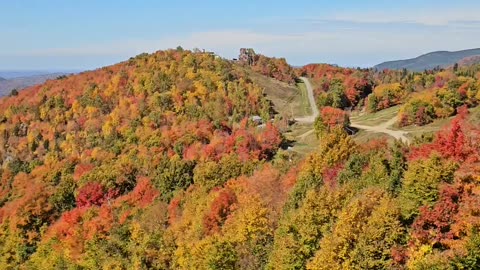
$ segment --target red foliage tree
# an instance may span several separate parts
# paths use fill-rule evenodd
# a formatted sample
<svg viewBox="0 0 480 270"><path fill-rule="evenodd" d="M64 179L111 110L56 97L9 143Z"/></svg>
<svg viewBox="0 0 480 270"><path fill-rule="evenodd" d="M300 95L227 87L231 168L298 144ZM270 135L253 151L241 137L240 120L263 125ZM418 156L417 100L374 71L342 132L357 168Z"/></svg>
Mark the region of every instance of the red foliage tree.
<svg viewBox="0 0 480 270"><path fill-rule="evenodd" d="M343 110L330 107L325 107L321 110L322 119L323 119L325 124L332 128L338 126L344 126L349 124L349 119L348 114L344 111Z"/></svg>
<svg viewBox="0 0 480 270"><path fill-rule="evenodd" d="M212 204L209 212L204 218L204 230L208 233L218 232L232 210L232 207L237 200L234 192L230 189L227 188L220 191L218 195L215 199Z"/></svg>
<svg viewBox="0 0 480 270"><path fill-rule="evenodd" d="M261 151L261 158L267 158L271 157L275 153L279 146L282 141L281 135L279 131L274 125L269 122L266 125L265 129L259 134L258 139L260 145Z"/></svg>
<svg viewBox="0 0 480 270"><path fill-rule="evenodd" d="M466 144L466 139L459 122L456 118L452 123L450 129L448 133L440 134L439 135L436 142L438 149L444 156L448 157L452 157L458 160L464 160L467 154L468 154L465 148Z"/></svg>
<svg viewBox="0 0 480 270"><path fill-rule="evenodd" d="M464 162L464 161L473 162L478 161L478 152L474 146L475 145L472 141L478 135L474 128L468 125L466 119L466 112L463 110L459 110L459 114L443 132L439 132L433 142L419 147L413 148L409 156L410 161L411 160L428 157L434 151L439 153L443 158L450 158L454 160Z"/></svg>
<svg viewBox="0 0 480 270"><path fill-rule="evenodd" d="M439 201L431 208L425 206L420 209L420 214L412 226L413 229L412 236L422 244L433 244L431 245L444 244L444 240L450 240L454 238L454 234L451 230L451 226L454 222L454 217L459 208L459 202L461 195L461 190L453 186L447 185L442 188Z"/></svg>
<svg viewBox="0 0 480 270"><path fill-rule="evenodd" d="M138 180L138 181L137 185L135 187L132 192L127 195L127 200L133 205L141 207L145 207L151 204L154 200L159 195L159 191L154 188L149 178L143 177Z"/></svg>
<svg viewBox="0 0 480 270"><path fill-rule="evenodd" d="M340 109L335 108L331 107L323 107L320 112L319 120L317 119L315 124L315 128L318 132L322 130L330 130L339 127L346 128L350 123L349 117L348 113Z"/></svg>
<svg viewBox="0 0 480 270"><path fill-rule="evenodd" d="M416 125L422 126L426 124L427 124L426 119L426 115L425 110L426 110L424 106L421 106L416 113L415 118L416 119L415 122Z"/></svg>
<svg viewBox="0 0 480 270"><path fill-rule="evenodd" d="M323 183L331 188L337 187L338 184L337 177L340 172L343 168L344 167L343 164L340 164L333 167L328 167L324 169L323 174Z"/></svg>
<svg viewBox="0 0 480 270"><path fill-rule="evenodd" d="M181 214L181 199L177 198L173 198L169 204L167 208L169 220L169 224L174 224Z"/></svg>
<svg viewBox="0 0 480 270"><path fill-rule="evenodd" d="M97 183L89 183L84 186L80 188L76 199L76 203L77 207L89 207L95 205L99 206L103 204L104 203L106 199L104 187L101 184Z"/></svg>
<svg viewBox="0 0 480 270"><path fill-rule="evenodd" d="M81 177L90 171L94 168L94 165L90 164L81 163L76 166L75 169L73 176L74 180L78 181Z"/></svg>

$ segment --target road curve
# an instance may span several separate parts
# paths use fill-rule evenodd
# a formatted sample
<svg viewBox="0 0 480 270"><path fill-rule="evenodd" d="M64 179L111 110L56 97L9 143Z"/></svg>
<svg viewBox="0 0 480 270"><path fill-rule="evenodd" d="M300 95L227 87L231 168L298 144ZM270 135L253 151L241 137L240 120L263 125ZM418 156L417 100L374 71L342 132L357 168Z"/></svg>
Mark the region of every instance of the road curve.
<svg viewBox="0 0 480 270"><path fill-rule="evenodd" d="M377 133L383 133L391 136L406 143L410 143L409 137L405 136L409 133L407 132L388 129L397 122L397 117L395 117L382 124L375 126L368 126L359 124L352 121L350 126L355 128ZM304 77L299 77L304 83L306 87L309 101L311 107L312 115L303 117L295 118L295 121L299 123L309 124L314 123L315 119L319 116L319 110L316 103L313 91L313 88L308 78ZM311 130L306 133L297 137L303 139L314 131Z"/></svg>
<svg viewBox="0 0 480 270"><path fill-rule="evenodd" d="M312 85L311 85L309 80L305 77L300 77L300 78L304 83L306 87L308 97L312 112L312 115L304 117L295 118L295 121L301 123L314 123L315 119L319 116L319 112L315 99Z"/></svg>
<svg viewBox="0 0 480 270"><path fill-rule="evenodd" d="M408 137L405 136L409 133L408 132L388 129L390 127L397 122L397 117L395 117L382 124L375 126L369 126L358 124L353 121L351 122L350 126L355 128L377 133L383 133L391 136L405 143L410 143L410 141Z"/></svg>

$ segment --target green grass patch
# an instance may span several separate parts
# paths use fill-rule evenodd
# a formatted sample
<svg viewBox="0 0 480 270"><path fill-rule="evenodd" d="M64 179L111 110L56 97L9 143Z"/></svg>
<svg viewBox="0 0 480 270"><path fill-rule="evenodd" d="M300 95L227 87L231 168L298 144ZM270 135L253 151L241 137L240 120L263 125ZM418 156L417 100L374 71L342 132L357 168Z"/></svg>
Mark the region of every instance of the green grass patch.
<svg viewBox="0 0 480 270"><path fill-rule="evenodd" d="M311 107L308 96L308 92L306 86L303 82L299 82L301 83L297 83L297 88L299 89L301 96L301 104L302 114L298 116L307 116L312 114Z"/></svg>
<svg viewBox="0 0 480 270"><path fill-rule="evenodd" d="M269 100L273 103L274 110L280 114L288 117L289 118L295 117L304 116L303 100L301 92L296 85L290 85L286 83L273 79L254 72L248 69L241 69L248 73L250 78L258 85L264 89L264 93Z"/></svg>
<svg viewBox="0 0 480 270"><path fill-rule="evenodd" d="M386 139L388 142L393 143L395 139L387 134L381 133L372 132L363 130L359 130L353 137L354 140L357 144L361 145L373 140L384 139Z"/></svg>
<svg viewBox="0 0 480 270"><path fill-rule="evenodd" d="M400 109L400 106L396 106L374 113L354 114L352 114L351 119L351 121L362 125L373 126L379 125L384 123L390 120L395 117L398 113Z"/></svg>
<svg viewBox="0 0 480 270"><path fill-rule="evenodd" d="M293 146L293 151L297 152L300 156L304 157L306 156L310 153L314 151L318 148L319 142L314 132L312 132L307 136L296 142L294 148Z"/></svg>
<svg viewBox="0 0 480 270"><path fill-rule="evenodd" d="M314 131L312 125L300 124L293 124L289 132L285 133L284 135L286 139L295 142L293 147L291 150L297 153L303 157L307 155L313 151L317 148L319 143Z"/></svg>

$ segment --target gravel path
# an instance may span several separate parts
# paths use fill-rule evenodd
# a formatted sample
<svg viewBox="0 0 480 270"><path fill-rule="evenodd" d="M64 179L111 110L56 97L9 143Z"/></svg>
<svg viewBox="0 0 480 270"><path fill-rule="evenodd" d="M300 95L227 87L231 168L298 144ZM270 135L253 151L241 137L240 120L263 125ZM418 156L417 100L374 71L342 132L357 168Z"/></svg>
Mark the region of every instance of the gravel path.
<svg viewBox="0 0 480 270"><path fill-rule="evenodd" d="M383 133L389 135L406 143L410 143L410 139L406 136L409 132L393 130L389 129L389 128L398 121L397 116L395 116L395 117L386 122L376 126L368 126L359 124L352 121L350 126L355 128L377 133Z"/></svg>
<svg viewBox="0 0 480 270"><path fill-rule="evenodd" d="M300 78L304 83L306 86L308 97L312 112L312 115L304 117L296 118L295 119L296 122L303 123L314 123L315 119L319 116L319 111L317 106L316 103L313 92L313 88L308 79L304 77L300 77Z"/></svg>

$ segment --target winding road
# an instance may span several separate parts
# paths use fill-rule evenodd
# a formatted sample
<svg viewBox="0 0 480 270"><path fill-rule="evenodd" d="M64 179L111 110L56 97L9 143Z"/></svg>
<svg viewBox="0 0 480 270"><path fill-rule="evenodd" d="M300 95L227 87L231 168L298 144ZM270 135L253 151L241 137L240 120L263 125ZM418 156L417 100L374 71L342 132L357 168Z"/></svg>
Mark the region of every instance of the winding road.
<svg viewBox="0 0 480 270"><path fill-rule="evenodd" d="M295 121L301 123L314 123L315 119L319 116L319 110L316 103L313 91L313 88L309 80L305 77L300 77L300 78L304 83L306 87L308 97L312 112L312 115L298 118L295 118Z"/></svg>
<svg viewBox="0 0 480 270"><path fill-rule="evenodd" d="M366 131L378 133L383 133L393 137L405 143L410 143L410 139L406 136L409 132L388 129L392 126L397 122L397 117L395 117L384 123L374 126L361 125L353 120L350 126L357 129L361 129ZM304 83L306 87L308 97L312 112L312 115L303 117L295 118L295 122L306 124L312 124L319 115L319 110L316 103L313 91L313 88L308 78L304 77L299 77ZM314 132L315 131L311 130L297 137L302 140Z"/></svg>

